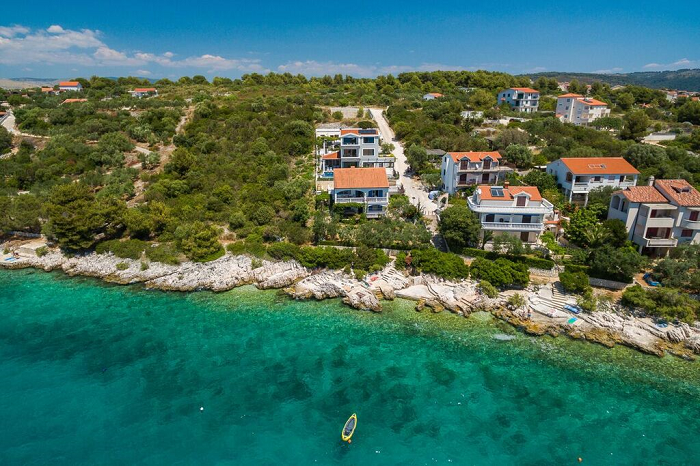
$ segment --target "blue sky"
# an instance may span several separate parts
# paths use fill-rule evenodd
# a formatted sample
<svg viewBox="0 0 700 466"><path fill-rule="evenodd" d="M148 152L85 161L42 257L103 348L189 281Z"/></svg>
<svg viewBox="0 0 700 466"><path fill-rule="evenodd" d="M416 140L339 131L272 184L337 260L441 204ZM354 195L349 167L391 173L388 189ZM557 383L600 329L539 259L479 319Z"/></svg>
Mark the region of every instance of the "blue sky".
<svg viewBox="0 0 700 466"><path fill-rule="evenodd" d="M156 78L198 74L234 77L251 72L286 72L319 75L341 73L361 77L412 70L488 69L517 73L544 71L615 72L646 71L700 67L700 1L656 2L605 1L569 2L536 1L440 2L393 1L319 2L314 1L274 2L264 0L217 2L144 1L78 2L77 10L55 1L45 2L5 2L0 17L0 77L68 77L93 75L112 76L138 75Z"/></svg>

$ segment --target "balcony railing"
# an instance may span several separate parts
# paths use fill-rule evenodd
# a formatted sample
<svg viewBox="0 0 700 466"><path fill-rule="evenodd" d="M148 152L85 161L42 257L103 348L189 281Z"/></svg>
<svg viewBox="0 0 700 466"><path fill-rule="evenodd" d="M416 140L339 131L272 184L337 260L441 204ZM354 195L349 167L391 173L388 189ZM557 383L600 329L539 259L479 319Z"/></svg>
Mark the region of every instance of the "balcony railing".
<svg viewBox="0 0 700 466"><path fill-rule="evenodd" d="M544 227L544 223L517 223L495 222L482 222L482 228L488 230L505 230L528 231L542 231Z"/></svg>
<svg viewBox="0 0 700 466"><path fill-rule="evenodd" d="M700 220L695 220L695 221L687 219L683 219L681 223L682 228L689 229L700 229Z"/></svg>
<svg viewBox="0 0 700 466"><path fill-rule="evenodd" d="M640 244L646 247L675 247L679 241L675 238L650 238L642 237L635 235L633 239L638 244Z"/></svg>
<svg viewBox="0 0 700 466"><path fill-rule="evenodd" d="M384 211L380 211L382 212L366 212L365 214L366 218L378 218L386 215L386 212Z"/></svg>
<svg viewBox="0 0 700 466"><path fill-rule="evenodd" d="M672 228L675 222L675 218L671 217L647 217L645 223L647 227L651 227Z"/></svg>
<svg viewBox="0 0 700 466"><path fill-rule="evenodd" d="M468 198L468 205L471 210L478 213L513 213L526 215L531 214L547 214L553 212L553 206L549 201L542 199L542 206L502 206L480 205L475 203L472 198Z"/></svg>
<svg viewBox="0 0 700 466"><path fill-rule="evenodd" d="M365 199L362 197L339 197L334 201L337 203L364 203Z"/></svg>
<svg viewBox="0 0 700 466"><path fill-rule="evenodd" d="M466 167L460 166L457 171L460 172L490 172L507 171L511 171L507 167L497 166L492 166L488 168L476 167Z"/></svg>
<svg viewBox="0 0 700 466"><path fill-rule="evenodd" d="M358 203L373 204L377 204L388 205L388 197L339 197L334 201L337 203Z"/></svg>
<svg viewBox="0 0 700 466"><path fill-rule="evenodd" d="M622 189L629 187L635 186L635 182L633 181L618 182L614 180L603 180L599 181L579 182L573 183L573 190L581 190L588 191L599 188L610 186L618 187Z"/></svg>
<svg viewBox="0 0 700 466"><path fill-rule="evenodd" d="M365 201L366 203L371 204L388 204L388 198L386 197L367 197Z"/></svg>

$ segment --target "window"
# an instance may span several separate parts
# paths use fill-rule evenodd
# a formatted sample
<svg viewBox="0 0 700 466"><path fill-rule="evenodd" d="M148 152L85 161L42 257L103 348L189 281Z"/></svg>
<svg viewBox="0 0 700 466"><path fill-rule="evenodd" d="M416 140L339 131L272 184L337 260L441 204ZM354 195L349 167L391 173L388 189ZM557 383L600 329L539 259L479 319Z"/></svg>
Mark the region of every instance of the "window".
<svg viewBox="0 0 700 466"><path fill-rule="evenodd" d="M689 216L689 220L692 221L697 221L699 216L700 212L696 211L691 211Z"/></svg>
<svg viewBox="0 0 700 466"><path fill-rule="evenodd" d="M524 207L527 203L527 197L525 196L518 196L516 199L516 206L520 207Z"/></svg>
<svg viewBox="0 0 700 466"><path fill-rule="evenodd" d="M571 172L567 172L566 177L566 181L568 182L572 182L573 180L573 176Z"/></svg>
<svg viewBox="0 0 700 466"><path fill-rule="evenodd" d="M681 233L681 237L685 238L692 237L693 230L689 229L683 229Z"/></svg>
<svg viewBox="0 0 700 466"><path fill-rule="evenodd" d="M343 152L343 157L357 157L357 149L344 149Z"/></svg>
<svg viewBox="0 0 700 466"><path fill-rule="evenodd" d="M363 143L368 144L373 144L374 142L374 137L363 137Z"/></svg>
<svg viewBox="0 0 700 466"><path fill-rule="evenodd" d="M494 222L495 218L495 215L493 214L487 214L484 221L487 222Z"/></svg>
<svg viewBox="0 0 700 466"><path fill-rule="evenodd" d="M363 153L362 151L363 156L374 156L375 154L375 153L374 149L363 149Z"/></svg>
<svg viewBox="0 0 700 466"><path fill-rule="evenodd" d="M343 138L343 144L348 145L354 145L358 144L358 142L357 138L353 137L345 137L347 138Z"/></svg>
<svg viewBox="0 0 700 466"><path fill-rule="evenodd" d="M600 182L602 178L600 177L602 176L594 176L593 181L596 182Z"/></svg>
<svg viewBox="0 0 700 466"><path fill-rule="evenodd" d="M620 202L620 198L617 196L613 196L612 199L611 203L611 207L616 210L619 210Z"/></svg>
<svg viewBox="0 0 700 466"><path fill-rule="evenodd" d="M621 182L625 182L625 175L620 175L619 177L619 181Z"/></svg>

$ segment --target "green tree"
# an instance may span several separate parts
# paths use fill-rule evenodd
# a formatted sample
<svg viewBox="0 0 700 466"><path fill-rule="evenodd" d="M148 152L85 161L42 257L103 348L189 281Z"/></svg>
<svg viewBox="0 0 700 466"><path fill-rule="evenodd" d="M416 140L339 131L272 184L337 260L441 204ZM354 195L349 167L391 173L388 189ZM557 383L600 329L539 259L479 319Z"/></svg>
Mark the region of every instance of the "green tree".
<svg viewBox="0 0 700 466"><path fill-rule="evenodd" d="M628 140L633 140L637 142L641 141L642 138L647 135L648 131L647 130L651 121L645 112L639 110L628 113L623 120L623 128L620 134L620 138Z"/></svg>
<svg viewBox="0 0 700 466"><path fill-rule="evenodd" d="M623 110L628 110L631 108L635 101L634 97L631 93L627 92L622 93L618 94L615 100L618 106Z"/></svg>
<svg viewBox="0 0 700 466"><path fill-rule="evenodd" d="M456 250L466 247L470 247L478 244L480 230L481 226L477 217L467 206L461 205L447 207L440 215L439 230L443 237L448 243L450 247Z"/></svg>
<svg viewBox="0 0 700 466"><path fill-rule="evenodd" d="M595 228L598 223L598 219L596 214L593 210L582 208L583 209L578 209L571 215L569 223L565 227L565 237L570 241L581 246L589 246L589 239L586 233Z"/></svg>
<svg viewBox="0 0 700 466"><path fill-rule="evenodd" d="M412 144L406 152L406 158L408 163L414 171L418 173L422 173L427 167L429 162L429 158L426 149L415 144Z"/></svg>
<svg viewBox="0 0 700 466"><path fill-rule="evenodd" d="M191 260L199 262L204 262L216 259L224 254L224 250L218 239L218 232L216 228L210 225L198 221L190 224L182 225L177 228L175 232L176 243L179 249Z"/></svg>
<svg viewBox="0 0 700 466"><path fill-rule="evenodd" d="M632 247L615 248L609 245L606 245L592 251L589 263L591 275L601 278L630 283L634 275L639 272L646 262L645 258Z"/></svg>
<svg viewBox="0 0 700 466"><path fill-rule="evenodd" d="M0 126L0 154L5 154L3 153L9 152L12 147L12 136L4 127Z"/></svg>
<svg viewBox="0 0 700 466"><path fill-rule="evenodd" d="M515 164L519 168L528 168L532 166L533 159L533 155L530 149L526 146L518 144L512 144L507 146L505 150L505 159L509 162Z"/></svg>
<svg viewBox="0 0 700 466"><path fill-rule="evenodd" d="M696 101L688 100L678 109L677 120L679 122L689 122L695 125L700 125L700 101Z"/></svg>
<svg viewBox="0 0 700 466"><path fill-rule="evenodd" d="M537 187L540 192L543 193L547 190L553 190L557 188L556 180L554 176L545 172L537 170L530 170L522 179L523 183L528 186L533 186Z"/></svg>
<svg viewBox="0 0 700 466"><path fill-rule="evenodd" d="M485 110L494 107L496 104L496 97L490 92L486 90L482 89L477 89L471 92L467 98L467 104L472 108L478 110Z"/></svg>
<svg viewBox="0 0 700 466"><path fill-rule="evenodd" d="M494 142L496 148L501 149L506 149L509 145L515 144L523 146L527 145L529 138L528 133L519 129L513 128L506 128L498 134Z"/></svg>

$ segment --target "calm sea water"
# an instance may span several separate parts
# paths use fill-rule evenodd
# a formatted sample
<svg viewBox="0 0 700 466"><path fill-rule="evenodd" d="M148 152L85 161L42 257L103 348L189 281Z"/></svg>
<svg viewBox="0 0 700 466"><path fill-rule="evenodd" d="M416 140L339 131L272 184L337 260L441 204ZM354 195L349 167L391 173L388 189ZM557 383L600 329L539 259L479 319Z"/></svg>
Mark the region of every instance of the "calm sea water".
<svg viewBox="0 0 700 466"><path fill-rule="evenodd" d="M351 310L336 302L294 302L276 293L245 288L222 294L205 293L177 294L106 285L97 281L33 271L0 272L0 464L7 465L337 464L352 465L512 464L527 465L560 464L610 464L700 464L700 364L642 355L624 348L608 349L563 338L529 338L483 314L464 318L413 312L411 303L396 301L378 315ZM360 421L351 446L339 440L342 423L355 411ZM509 342L497 339L503 333L515 335Z"/></svg>

